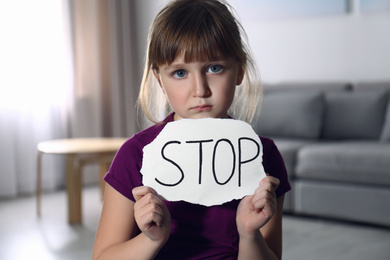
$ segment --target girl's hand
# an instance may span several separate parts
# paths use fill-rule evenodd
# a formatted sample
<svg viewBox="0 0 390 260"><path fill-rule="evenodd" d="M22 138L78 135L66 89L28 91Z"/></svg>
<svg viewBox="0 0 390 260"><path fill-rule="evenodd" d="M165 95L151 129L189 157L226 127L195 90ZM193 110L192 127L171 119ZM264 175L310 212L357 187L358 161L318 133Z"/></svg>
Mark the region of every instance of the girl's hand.
<svg viewBox="0 0 390 260"><path fill-rule="evenodd" d="M239 205L237 210L236 221L239 234L241 238L246 238L251 239L255 237L261 227L265 225L272 217L276 209L276 198L275 191L279 185L280 181L278 179L271 176L268 176L261 180L258 188L255 191L253 195L244 197L241 201Z"/></svg>
<svg viewBox="0 0 390 260"><path fill-rule="evenodd" d="M145 186L140 186L133 189L133 195L136 201L134 205L134 212L135 220L139 228L147 237L153 241L163 244L168 240L171 228L171 218L170 213L165 204L159 195L152 188Z"/></svg>

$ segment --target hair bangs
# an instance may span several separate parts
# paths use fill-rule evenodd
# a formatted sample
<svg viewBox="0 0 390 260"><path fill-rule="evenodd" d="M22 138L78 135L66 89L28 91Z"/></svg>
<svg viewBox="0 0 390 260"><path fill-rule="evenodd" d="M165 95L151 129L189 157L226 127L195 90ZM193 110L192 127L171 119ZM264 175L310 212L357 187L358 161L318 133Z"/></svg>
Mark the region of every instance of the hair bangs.
<svg viewBox="0 0 390 260"><path fill-rule="evenodd" d="M187 35L187 37L183 37L179 42L178 47L175 53L175 57L173 58L180 57L184 57L184 62L188 63L195 62L214 61L228 56L228 53L224 52L219 43L214 39L208 39L202 35L197 34L195 35ZM207 34L202 32L201 34Z"/></svg>
<svg viewBox="0 0 390 260"><path fill-rule="evenodd" d="M166 16L170 18L155 24L162 26L161 30L155 30L159 33L154 36L153 45L149 51L153 69L158 69L159 66L166 64L172 64L177 57L183 57L186 63L201 61L199 62L216 60L227 57L236 57L241 62L246 59L242 55L241 39L237 39L238 31L237 25L234 23L229 26L229 30L226 30L226 25L221 24L222 17L218 13L209 11L206 5L196 5L194 9L188 5L181 7L181 10Z"/></svg>

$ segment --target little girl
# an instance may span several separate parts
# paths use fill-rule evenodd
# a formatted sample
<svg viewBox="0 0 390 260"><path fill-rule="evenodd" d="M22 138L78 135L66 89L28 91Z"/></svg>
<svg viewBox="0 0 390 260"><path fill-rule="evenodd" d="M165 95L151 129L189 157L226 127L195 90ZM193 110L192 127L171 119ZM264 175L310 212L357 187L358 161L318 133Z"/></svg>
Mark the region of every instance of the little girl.
<svg viewBox="0 0 390 260"><path fill-rule="evenodd" d="M196 119L201 118L234 118L250 121L253 117L256 105L261 99L261 93L253 64L241 36L241 27L232 14L227 4L217 0L177 0L169 3L156 17L149 32L147 56L143 80L139 98L141 106L147 117L156 124L130 138L119 150L105 178L107 182L101 218L97 232L93 252L93 259L281 259L282 249L282 213L284 194L290 189L284 164L280 154L272 140L260 136L263 147L263 165L266 172L270 174L260 182L253 195L219 205L208 207L181 201L172 202L166 201L150 187L143 186L140 170L142 166L143 147L153 141L167 123L184 118ZM161 97L166 97L171 111L165 119L159 122L158 115L164 112L167 106L160 101Z"/></svg>

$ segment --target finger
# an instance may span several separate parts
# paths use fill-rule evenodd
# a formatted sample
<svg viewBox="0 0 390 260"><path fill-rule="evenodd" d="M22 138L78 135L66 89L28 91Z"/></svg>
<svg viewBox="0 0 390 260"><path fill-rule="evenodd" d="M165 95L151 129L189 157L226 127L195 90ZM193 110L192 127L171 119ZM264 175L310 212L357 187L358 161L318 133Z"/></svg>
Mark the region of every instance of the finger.
<svg viewBox="0 0 390 260"><path fill-rule="evenodd" d="M263 198L276 198L274 189L273 191L272 185L268 184L270 186L268 187L264 186L257 189L253 195L252 200L251 198L252 204L255 200L256 201Z"/></svg>
<svg viewBox="0 0 390 260"><path fill-rule="evenodd" d="M132 191L134 198L137 202L139 200L147 194L149 193L153 194L157 194L155 190L147 186L141 186L134 188Z"/></svg>
<svg viewBox="0 0 390 260"><path fill-rule="evenodd" d="M276 190L278 187L280 183L279 179L276 178L272 176L269 176L265 177L261 180L259 185L261 186L265 184L265 183L269 183L272 184L273 189Z"/></svg>
<svg viewBox="0 0 390 260"><path fill-rule="evenodd" d="M251 201L252 204L254 208L261 208L267 205L276 205L276 200L275 196L264 190L262 194L258 194L258 196L254 196Z"/></svg>
<svg viewBox="0 0 390 260"><path fill-rule="evenodd" d="M259 212L260 211L266 207L266 199L264 198L260 198L262 199L253 200L251 201L252 205L252 207L251 205L253 211Z"/></svg>
<svg viewBox="0 0 390 260"><path fill-rule="evenodd" d="M261 185L264 182L271 182L271 183L279 185L280 182L279 179L276 178L272 176L268 175L267 176L263 178L260 182Z"/></svg>
<svg viewBox="0 0 390 260"><path fill-rule="evenodd" d="M151 193L147 193L147 194L138 199L134 205L135 210L136 209L140 209L145 207L151 204L156 204L160 206L161 207L165 206L164 205L163 201L155 194Z"/></svg>
<svg viewBox="0 0 390 260"><path fill-rule="evenodd" d="M264 197L252 202L252 210L258 213L263 212L264 215L268 216L272 216L274 213L276 209L276 200L268 197Z"/></svg>
<svg viewBox="0 0 390 260"><path fill-rule="evenodd" d="M136 202L134 206L134 212L137 224L138 224L141 230L145 229L149 229L151 226L155 225L160 226L164 218L165 214L163 207L166 205L157 197L153 194L149 193ZM151 196L151 199L147 198Z"/></svg>
<svg viewBox="0 0 390 260"><path fill-rule="evenodd" d="M163 213L163 211L160 206L156 203L152 203L150 204L146 204L142 206L138 205L135 209L135 215L139 217L146 216L144 215L148 215L151 213L156 213L162 215Z"/></svg>
<svg viewBox="0 0 390 260"><path fill-rule="evenodd" d="M272 194L273 192L274 194L275 190L273 184L269 181L266 180L266 181L260 183L260 184L256 189L253 195L254 195L264 192L262 191L266 191Z"/></svg>
<svg viewBox="0 0 390 260"><path fill-rule="evenodd" d="M150 230L153 226L157 226L159 227L162 225L163 221L163 216L158 214L154 212L148 212L148 213L141 215L138 216L138 218L136 218L136 221L138 226L141 231Z"/></svg>
<svg viewBox="0 0 390 260"><path fill-rule="evenodd" d="M153 224L158 225L156 226L161 226L164 216L164 213L160 205L159 205L155 203L147 205L142 209L142 213L140 213L140 216L148 225Z"/></svg>
<svg viewBox="0 0 390 260"><path fill-rule="evenodd" d="M256 205L256 207L259 207L256 203L261 200L264 199L277 202L276 201L276 194L275 190L270 182L267 182L262 185L258 187L255 191L251 200L252 205Z"/></svg>

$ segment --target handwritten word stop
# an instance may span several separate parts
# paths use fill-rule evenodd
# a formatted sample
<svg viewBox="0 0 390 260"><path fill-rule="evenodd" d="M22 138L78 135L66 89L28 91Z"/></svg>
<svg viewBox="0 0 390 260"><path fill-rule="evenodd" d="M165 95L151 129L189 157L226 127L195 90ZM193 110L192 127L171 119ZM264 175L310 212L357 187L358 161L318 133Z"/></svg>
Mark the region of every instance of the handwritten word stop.
<svg viewBox="0 0 390 260"><path fill-rule="evenodd" d="M242 121L230 119L184 119L168 123L154 141L143 148L143 160L141 172L143 176L143 184L153 188L168 201L185 201L206 206L219 205L234 199L239 199L254 192L262 178L266 176L262 164L262 155L263 151L261 141L250 125Z"/></svg>

